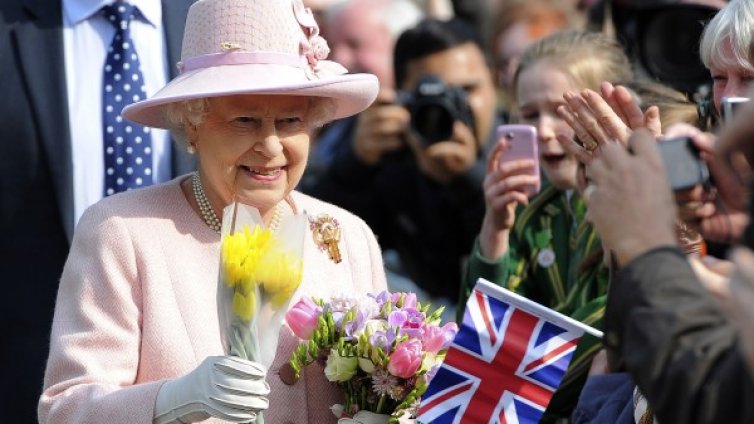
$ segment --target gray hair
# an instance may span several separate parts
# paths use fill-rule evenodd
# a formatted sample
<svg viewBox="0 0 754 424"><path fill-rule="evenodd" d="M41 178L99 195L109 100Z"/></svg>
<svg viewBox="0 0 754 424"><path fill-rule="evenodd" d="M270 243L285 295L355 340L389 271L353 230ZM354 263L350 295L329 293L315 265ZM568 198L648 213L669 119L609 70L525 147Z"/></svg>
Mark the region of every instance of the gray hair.
<svg viewBox="0 0 754 424"><path fill-rule="evenodd" d="M370 7L379 14L380 21L384 24L394 42L405 30L412 28L422 20L425 15L421 7L417 4L417 0L342 0L328 7L325 12L325 16L328 21L333 21L343 10L359 1L370 3Z"/></svg>
<svg viewBox="0 0 754 424"><path fill-rule="evenodd" d="M725 67L741 67L754 74L753 56L754 50L754 2L747 0L733 0L727 5L721 9L705 27L700 40L700 55L703 63L709 70L712 66ZM726 56L725 42L729 42L733 57Z"/></svg>
<svg viewBox="0 0 754 424"><path fill-rule="evenodd" d="M169 127L174 139L184 147L188 147L189 143L185 129L186 125L199 126L203 121L210 108L210 103L209 98L201 98L171 103L167 105L165 113ZM309 103L308 114L306 118L309 129L313 130L326 124L332 120L337 109L337 102L332 98L309 96Z"/></svg>
<svg viewBox="0 0 754 424"><path fill-rule="evenodd" d="M383 8L382 13L383 20L394 41L405 31L416 26L424 17L424 13L414 1L408 0L390 0L388 4Z"/></svg>

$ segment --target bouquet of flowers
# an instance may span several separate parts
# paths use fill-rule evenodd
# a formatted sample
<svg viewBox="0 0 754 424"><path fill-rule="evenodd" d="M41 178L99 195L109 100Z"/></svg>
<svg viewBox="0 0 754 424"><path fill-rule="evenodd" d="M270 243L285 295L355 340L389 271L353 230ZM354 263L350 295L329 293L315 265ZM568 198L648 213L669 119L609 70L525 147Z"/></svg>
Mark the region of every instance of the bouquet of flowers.
<svg viewBox="0 0 754 424"><path fill-rule="evenodd" d="M385 415L383 422L398 423L400 418L413 418L430 380L443 360L447 349L458 331L457 325L451 322L439 327L443 307L430 312L430 306L417 303L416 294L383 292L377 295L368 295L358 298L336 297L327 302L321 299L304 297L287 312L286 321L294 333L305 341L293 352L290 364L297 376L305 366L315 361L322 361L325 365L325 375L328 380L339 385L345 394L345 405L335 405L333 411L343 417L372 415L362 411Z"/></svg>
<svg viewBox="0 0 754 424"><path fill-rule="evenodd" d="M259 212L254 208L234 202L224 209L221 246L221 262L218 289L218 308L222 338L228 354L260 363L269 369L275 357L280 327L291 298L302 280L303 268L302 258L303 242L307 224L306 216L301 215L293 216L280 222L280 228L265 228ZM263 417L259 414L256 423L263 423Z"/></svg>

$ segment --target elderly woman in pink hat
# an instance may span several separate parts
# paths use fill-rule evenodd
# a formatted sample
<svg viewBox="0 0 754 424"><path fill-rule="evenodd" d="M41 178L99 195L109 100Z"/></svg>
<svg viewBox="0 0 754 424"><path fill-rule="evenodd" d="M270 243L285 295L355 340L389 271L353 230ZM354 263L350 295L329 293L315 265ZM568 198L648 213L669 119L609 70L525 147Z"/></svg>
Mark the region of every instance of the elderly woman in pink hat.
<svg viewBox="0 0 754 424"><path fill-rule="evenodd" d="M51 349L38 411L41 423L184 423L208 420L248 423L263 409L268 423L323 423L336 421L328 407L337 401L337 389L327 382L322 371L309 367L298 381L288 377L287 362L298 341L285 324L281 329L276 359L269 370L256 363L224 355L216 304L221 212L234 198L258 209L270 227L287 215L327 216L340 227L339 249L342 261L335 262L309 232L304 245L304 273L298 294L327 298L337 293L366 293L386 289L380 249L370 228L360 219L344 210L294 191L306 167L311 130L325 122L360 112L374 100L377 92L377 78L366 74L346 74L344 67L325 59L329 51L309 10L298 0L199 0L189 10L179 67L183 73L150 98L124 108L123 117L152 127L169 128L198 158L198 171L161 185L113 195L90 208L80 221L61 280L51 336Z"/></svg>

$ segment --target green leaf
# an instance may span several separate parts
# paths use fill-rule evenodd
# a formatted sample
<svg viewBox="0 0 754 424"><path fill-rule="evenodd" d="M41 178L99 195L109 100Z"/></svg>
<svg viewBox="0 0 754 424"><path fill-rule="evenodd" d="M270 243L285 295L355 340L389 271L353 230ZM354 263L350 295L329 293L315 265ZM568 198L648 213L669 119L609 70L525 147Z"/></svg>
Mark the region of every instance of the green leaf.
<svg viewBox="0 0 754 424"><path fill-rule="evenodd" d="M336 339L335 334L336 330L336 326L334 320L330 311L328 311L326 318L326 322L329 334L329 339L331 342L330 344L334 343Z"/></svg>
<svg viewBox="0 0 754 424"><path fill-rule="evenodd" d="M310 340L309 345L308 351L309 355L313 358L317 357L319 353L319 349L317 344L312 340Z"/></svg>

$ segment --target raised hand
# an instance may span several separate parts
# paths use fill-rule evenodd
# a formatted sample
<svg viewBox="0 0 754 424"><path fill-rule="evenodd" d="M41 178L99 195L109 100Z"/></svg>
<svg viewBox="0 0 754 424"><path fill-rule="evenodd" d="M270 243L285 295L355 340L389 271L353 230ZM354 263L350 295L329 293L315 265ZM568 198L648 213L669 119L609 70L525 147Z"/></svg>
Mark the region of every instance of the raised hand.
<svg viewBox="0 0 754 424"><path fill-rule="evenodd" d="M601 87L601 95L587 88L580 93L569 91L564 94L565 105L559 106L557 110L559 115L574 130L576 141L562 134L558 134L558 141L581 162L585 164L590 162L595 151L600 147L612 142L619 143L626 146L633 131L639 128L647 128L655 137L660 136L662 131L658 108L654 106L649 107L646 112L642 111L637 101L628 89L622 86L615 87L608 82L604 82Z"/></svg>
<svg viewBox="0 0 754 424"><path fill-rule="evenodd" d="M515 222L515 210L518 204L528 204L528 198L525 193L528 188L536 187L540 178L525 174L534 170L537 164L532 160L520 160L501 163L500 160L508 147L504 141L496 146L491 153L487 163L487 172L483 184L485 198L486 210L480 234L480 245L482 256L492 260L497 259L507 252L508 246L508 235Z"/></svg>

